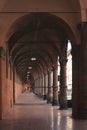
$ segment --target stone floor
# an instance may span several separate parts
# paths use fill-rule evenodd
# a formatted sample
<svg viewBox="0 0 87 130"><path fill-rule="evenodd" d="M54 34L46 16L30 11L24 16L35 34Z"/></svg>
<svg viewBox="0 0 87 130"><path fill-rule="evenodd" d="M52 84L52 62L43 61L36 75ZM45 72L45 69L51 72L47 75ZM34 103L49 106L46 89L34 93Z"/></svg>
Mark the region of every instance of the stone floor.
<svg viewBox="0 0 87 130"><path fill-rule="evenodd" d="M77 120L72 118L71 115L71 109L65 110L58 110L58 107L52 106L50 105L52 104L47 104L46 101L44 101L35 96L33 93L26 92L19 96L18 101L17 99L16 104L12 110L5 116L3 120L0 120L0 130L87 130L87 120Z"/></svg>

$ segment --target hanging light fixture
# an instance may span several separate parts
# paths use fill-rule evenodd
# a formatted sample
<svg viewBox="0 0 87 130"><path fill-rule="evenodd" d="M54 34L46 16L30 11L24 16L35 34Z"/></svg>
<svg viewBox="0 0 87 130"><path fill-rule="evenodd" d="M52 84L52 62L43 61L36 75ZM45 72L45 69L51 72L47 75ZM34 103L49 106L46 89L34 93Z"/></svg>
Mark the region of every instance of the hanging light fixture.
<svg viewBox="0 0 87 130"><path fill-rule="evenodd" d="M31 65L30 67L29 65L28 69L32 69Z"/></svg>
<svg viewBox="0 0 87 130"><path fill-rule="evenodd" d="M31 61L36 61L36 57L31 57Z"/></svg>
<svg viewBox="0 0 87 130"><path fill-rule="evenodd" d="M27 74L31 73L29 72L28 70Z"/></svg>

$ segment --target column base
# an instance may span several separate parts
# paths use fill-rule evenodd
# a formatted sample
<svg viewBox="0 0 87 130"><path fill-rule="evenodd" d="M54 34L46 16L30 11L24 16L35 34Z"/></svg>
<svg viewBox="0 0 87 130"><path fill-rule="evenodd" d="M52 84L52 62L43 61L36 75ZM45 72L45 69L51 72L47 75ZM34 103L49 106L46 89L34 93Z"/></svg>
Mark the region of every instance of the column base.
<svg viewBox="0 0 87 130"><path fill-rule="evenodd" d="M48 98L47 101L47 103L52 103L52 98Z"/></svg>
<svg viewBox="0 0 87 130"><path fill-rule="evenodd" d="M68 106L66 97L62 97L64 96L60 94L59 97L59 104L60 108L58 109L63 110L69 109L68 108Z"/></svg>
<svg viewBox="0 0 87 130"><path fill-rule="evenodd" d="M68 108L72 108L72 100L67 100L67 104Z"/></svg>
<svg viewBox="0 0 87 130"><path fill-rule="evenodd" d="M53 100L52 105L53 106L58 106L58 101L57 100Z"/></svg>
<svg viewBox="0 0 87 130"><path fill-rule="evenodd" d="M72 113L72 117L78 119L82 119L87 120L87 109L85 113L83 109L82 112L77 111L79 112L77 113Z"/></svg>
<svg viewBox="0 0 87 130"><path fill-rule="evenodd" d="M66 106L64 107L60 107L59 110L67 110L69 108Z"/></svg>
<svg viewBox="0 0 87 130"><path fill-rule="evenodd" d="M0 120L2 120L2 111L0 111Z"/></svg>
<svg viewBox="0 0 87 130"><path fill-rule="evenodd" d="M16 104L15 99L13 101L13 105Z"/></svg>

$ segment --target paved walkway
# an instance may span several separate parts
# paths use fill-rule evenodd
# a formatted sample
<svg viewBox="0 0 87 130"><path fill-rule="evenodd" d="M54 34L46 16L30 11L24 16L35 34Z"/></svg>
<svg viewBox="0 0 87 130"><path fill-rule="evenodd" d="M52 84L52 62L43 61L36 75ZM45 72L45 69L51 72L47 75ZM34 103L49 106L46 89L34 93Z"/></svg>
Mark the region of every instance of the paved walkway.
<svg viewBox="0 0 87 130"><path fill-rule="evenodd" d="M52 107L51 104L47 104L46 101L44 101L35 96L33 93L25 92L27 93L21 94L16 103L16 104L10 113L9 112L3 120L0 120L0 130L87 130L87 120L76 120L71 118L71 110L58 110L58 107Z"/></svg>

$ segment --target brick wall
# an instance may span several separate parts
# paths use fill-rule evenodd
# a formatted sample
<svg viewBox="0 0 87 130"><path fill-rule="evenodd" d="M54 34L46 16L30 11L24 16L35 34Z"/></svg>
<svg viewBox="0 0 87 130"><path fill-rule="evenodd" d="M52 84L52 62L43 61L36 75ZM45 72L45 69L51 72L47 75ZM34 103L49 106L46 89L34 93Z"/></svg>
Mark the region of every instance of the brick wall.
<svg viewBox="0 0 87 130"><path fill-rule="evenodd" d="M6 79L6 64L5 59L4 59L0 57L0 119L1 119L12 109L13 105L13 79L10 78L10 65L8 68L8 76ZM17 98L20 94L22 91L23 86L22 85L20 79L17 80L19 80L18 84L16 81L15 84L15 98Z"/></svg>

